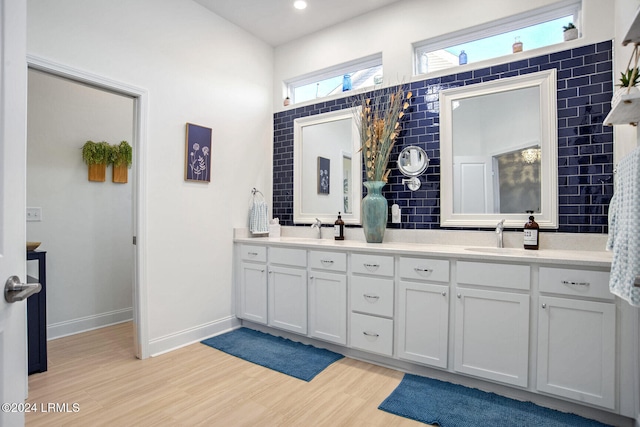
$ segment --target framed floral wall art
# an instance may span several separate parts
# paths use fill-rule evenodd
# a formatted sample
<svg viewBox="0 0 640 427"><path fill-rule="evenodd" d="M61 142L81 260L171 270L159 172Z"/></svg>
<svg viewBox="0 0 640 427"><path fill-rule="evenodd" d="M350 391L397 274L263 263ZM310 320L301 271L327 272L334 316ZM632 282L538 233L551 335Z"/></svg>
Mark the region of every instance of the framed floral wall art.
<svg viewBox="0 0 640 427"><path fill-rule="evenodd" d="M330 194L330 159L318 157L318 194Z"/></svg>
<svg viewBox="0 0 640 427"><path fill-rule="evenodd" d="M185 168L185 181L210 182L211 172L211 156L212 134L212 129L189 123L186 123L186 130Z"/></svg>

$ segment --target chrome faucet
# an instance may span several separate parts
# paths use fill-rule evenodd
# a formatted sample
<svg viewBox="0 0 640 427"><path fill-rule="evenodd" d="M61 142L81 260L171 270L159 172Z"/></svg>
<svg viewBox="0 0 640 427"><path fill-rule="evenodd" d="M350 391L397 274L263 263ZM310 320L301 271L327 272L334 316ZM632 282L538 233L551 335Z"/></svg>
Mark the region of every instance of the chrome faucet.
<svg viewBox="0 0 640 427"><path fill-rule="evenodd" d="M499 248L503 248L503 236L504 224L505 220L503 218L497 225L495 230L497 239L497 247Z"/></svg>
<svg viewBox="0 0 640 427"><path fill-rule="evenodd" d="M318 238L320 239L322 238L321 227L322 223L321 222L318 218L316 218L316 222L311 225L311 229L316 228L318 229Z"/></svg>

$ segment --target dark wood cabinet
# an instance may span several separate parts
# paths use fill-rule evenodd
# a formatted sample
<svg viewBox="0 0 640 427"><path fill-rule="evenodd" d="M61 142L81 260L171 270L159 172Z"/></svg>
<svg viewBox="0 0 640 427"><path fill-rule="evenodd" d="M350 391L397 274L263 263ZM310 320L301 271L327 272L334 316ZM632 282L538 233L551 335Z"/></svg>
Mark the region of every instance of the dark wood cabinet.
<svg viewBox="0 0 640 427"><path fill-rule="evenodd" d="M31 296L27 300L27 314L28 352L28 374L47 371L47 341L46 318L46 251L27 251L27 261L38 261L38 279L27 276L27 282L39 282L42 287L40 292Z"/></svg>

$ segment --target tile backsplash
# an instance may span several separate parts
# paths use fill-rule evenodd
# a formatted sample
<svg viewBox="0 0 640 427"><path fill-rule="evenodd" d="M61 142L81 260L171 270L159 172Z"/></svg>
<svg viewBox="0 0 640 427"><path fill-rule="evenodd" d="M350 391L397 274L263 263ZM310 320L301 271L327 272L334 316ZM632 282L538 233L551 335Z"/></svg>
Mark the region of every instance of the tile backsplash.
<svg viewBox="0 0 640 427"><path fill-rule="evenodd" d="M383 192L390 205L396 202L402 209L402 224L388 224L387 228L418 229L440 229L440 144L438 100L440 90L556 68L557 73L558 162L559 232L606 233L608 207L613 191L613 129L602 124L609 110L613 89L612 41L600 43L456 74L409 83L413 96L407 120L403 122L403 131L393 150L389 164L392 170ZM293 159L294 119L351 107L351 99L346 97L288 110L274 114L273 199L273 216L279 218L282 225L293 225ZM424 148L432 162L421 178L422 186L417 192L411 192L401 183L402 175L394 166L399 152L407 145L416 145Z"/></svg>

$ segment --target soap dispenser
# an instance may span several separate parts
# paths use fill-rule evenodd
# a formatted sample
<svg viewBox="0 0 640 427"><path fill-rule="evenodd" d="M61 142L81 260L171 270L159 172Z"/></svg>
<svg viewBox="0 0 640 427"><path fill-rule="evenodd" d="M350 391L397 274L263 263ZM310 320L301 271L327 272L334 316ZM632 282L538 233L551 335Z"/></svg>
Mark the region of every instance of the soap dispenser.
<svg viewBox="0 0 640 427"><path fill-rule="evenodd" d="M339 211L337 220L335 221L334 230L334 234L335 240L344 240L344 222L341 217L340 213Z"/></svg>
<svg viewBox="0 0 640 427"><path fill-rule="evenodd" d="M524 249L539 250L539 225L534 221L533 211L526 211L530 214L528 222L524 226Z"/></svg>

